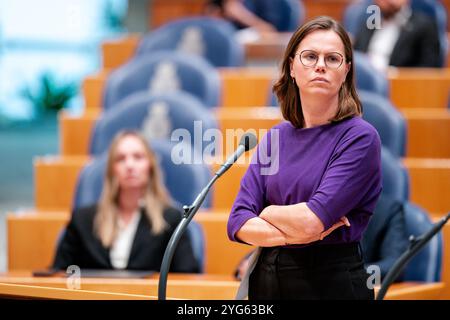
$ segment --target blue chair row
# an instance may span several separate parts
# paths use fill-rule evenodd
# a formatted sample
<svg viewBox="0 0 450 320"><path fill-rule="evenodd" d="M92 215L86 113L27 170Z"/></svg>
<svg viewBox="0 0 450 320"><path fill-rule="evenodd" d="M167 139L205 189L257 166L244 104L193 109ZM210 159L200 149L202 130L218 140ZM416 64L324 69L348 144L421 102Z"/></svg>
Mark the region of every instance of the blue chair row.
<svg viewBox="0 0 450 320"><path fill-rule="evenodd" d="M244 48L234 37L236 29L230 22L221 19L204 17L191 17L170 22L151 32L144 36L139 44L135 56L140 57L161 50L178 50L186 54L200 55L213 65L217 67L228 67L241 66L244 62Z"/></svg>
<svg viewBox="0 0 450 320"><path fill-rule="evenodd" d="M305 9L302 0L244 0L244 5L257 16L270 23L280 32L295 31L303 22L305 18Z"/></svg>
<svg viewBox="0 0 450 320"><path fill-rule="evenodd" d="M203 58L178 52L166 51L159 51L152 54L135 58L112 72L109 76L106 82L103 94L103 109L108 110L123 99L128 96L139 91L148 91L156 93L183 91L189 92L201 100L206 105L213 108L219 104L221 89L221 81L218 71L207 62Z"/></svg>
<svg viewBox="0 0 450 320"><path fill-rule="evenodd" d="M420 236L429 230L433 225L426 211L409 201L409 179L407 171L397 158L392 155L387 149L383 147L381 155L383 188L383 193L389 197L404 203L405 223L405 228L407 236ZM439 233L409 262L404 271L403 278L404 281L418 281L433 282L440 281L441 277L443 240L442 233Z"/></svg>
<svg viewBox="0 0 450 320"><path fill-rule="evenodd" d="M191 139L188 142L201 153L209 143L202 141L198 146L194 142L194 135L202 135L206 130L213 129L218 129L218 124L212 112L200 101L196 97L181 91L168 93L154 94L144 91L139 91L123 99L113 108L107 112L104 112L97 121L92 132L90 146L90 154L95 155L100 155L109 148L110 143L116 134L122 130L129 129L141 131L148 139L164 139L171 140L172 133L177 129L186 129ZM181 133L180 137L186 138Z"/></svg>

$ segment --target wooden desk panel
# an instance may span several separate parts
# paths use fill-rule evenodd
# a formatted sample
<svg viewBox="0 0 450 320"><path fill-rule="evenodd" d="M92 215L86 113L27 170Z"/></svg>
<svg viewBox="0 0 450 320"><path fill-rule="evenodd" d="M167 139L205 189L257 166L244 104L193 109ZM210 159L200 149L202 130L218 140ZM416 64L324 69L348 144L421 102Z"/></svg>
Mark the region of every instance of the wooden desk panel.
<svg viewBox="0 0 450 320"><path fill-rule="evenodd" d="M34 172L35 205L38 209L49 210L69 210L72 204L72 200L74 196L76 184L80 170L88 161L90 157L84 156L77 156L63 157L56 156L52 157L38 157L33 160Z"/></svg>
<svg viewBox="0 0 450 320"><path fill-rule="evenodd" d="M202 15L204 11L204 7L208 0L152 0L150 8L149 6L150 23L149 27L154 28L161 26L171 21L190 16Z"/></svg>
<svg viewBox="0 0 450 320"><path fill-rule="evenodd" d="M86 156L89 155L89 148L91 137L96 121L100 114L100 109L87 109L82 116L73 116L63 111L59 113L58 117L59 123L59 134L60 148L62 156L82 155Z"/></svg>
<svg viewBox="0 0 450 320"><path fill-rule="evenodd" d="M102 58L102 63L103 69L114 69L120 66L130 60L134 55L142 35L138 34L127 34L126 36L120 39L116 39L112 40L104 41L101 46Z"/></svg>
<svg viewBox="0 0 450 320"><path fill-rule="evenodd" d="M169 274L168 296L175 298L202 299L232 299L235 293L239 283L233 279L232 274L237 262L248 252L249 246L232 243L226 238L225 231L228 216L224 213L197 213L195 218L204 228L207 240L206 247L207 274ZM21 217L9 215L8 220L9 247L8 251L10 264L8 273L0 275L0 283L13 283L34 286L40 286L62 288L66 288L66 278L48 277L30 277L31 273L20 270L25 270L45 268L50 263L54 250L54 241L61 227L65 225L69 216L67 212L39 213L30 213ZM450 246L444 245L444 250L442 276L442 283L421 284L419 288L416 284L406 283L394 284L388 292L387 299L450 299L450 266L447 257L450 251ZM103 291L119 293L143 295L157 295L157 274L148 279L103 279L83 278L81 284L81 289L93 291ZM444 243L450 243L450 224L444 228ZM209 261L222 265L216 270L211 270L213 265ZM49 238L53 237L53 241L42 241L43 233ZM20 261L19 256L24 256Z"/></svg>
<svg viewBox="0 0 450 320"><path fill-rule="evenodd" d="M7 218L8 236L8 270L28 270L43 269L49 267L52 263L54 255L57 238L63 228L68 222L70 215L69 211L51 212L30 212L19 215L9 214ZM232 276L240 260L253 248L250 246L229 241L226 230L226 226L228 218L228 212L200 212L193 218L202 225L205 237L205 272L212 274L222 274ZM226 259L224 259L224 250L226 253Z"/></svg>
<svg viewBox="0 0 450 320"><path fill-rule="evenodd" d="M433 158L450 158L450 111L447 109L420 109L403 109L402 111L407 123L407 148L406 153L408 157Z"/></svg>
<svg viewBox="0 0 450 320"><path fill-rule="evenodd" d="M412 202L422 207L431 213L447 213L450 209L450 198L449 194L450 186L450 159L429 159L407 158L402 161L408 170L410 181L410 197Z"/></svg>
<svg viewBox="0 0 450 320"><path fill-rule="evenodd" d="M158 274L149 279L137 279L89 278L81 279L81 290L66 290L66 278L56 277L45 278L39 277L32 277L30 272L20 271L0 274L0 295L3 293L22 294L29 297L40 297L44 293L62 293L61 297L57 295L44 296L48 298L95 299L115 299L121 295L128 299L156 299L158 283ZM240 283L227 276L211 277L210 275L170 274L168 278L167 289L167 296L173 299L226 300L233 300ZM441 299L442 291L446 287L444 283L422 283L407 282L394 284L388 289L385 300L434 300ZM24 294L17 289L33 287L32 293L27 292ZM379 287L375 287L375 294L379 292Z"/></svg>
<svg viewBox="0 0 450 320"><path fill-rule="evenodd" d="M450 68L443 69L411 68L391 68L388 73L388 77L390 81L391 95L392 104L401 109L418 108L437 108L446 109L448 105L450 89Z"/></svg>
<svg viewBox="0 0 450 320"><path fill-rule="evenodd" d="M104 69L94 74L89 76L84 79L82 86L82 91L84 99L85 106L85 110L93 109L98 111L102 109L103 92L107 77L109 73L109 69Z"/></svg>
<svg viewBox="0 0 450 320"><path fill-rule="evenodd" d="M126 294L120 294L107 292L103 292L100 290L96 291L84 290L74 290L59 288L40 286L23 285L10 283L0 283L0 298L13 299L34 299L67 300L156 300L158 296L149 296Z"/></svg>

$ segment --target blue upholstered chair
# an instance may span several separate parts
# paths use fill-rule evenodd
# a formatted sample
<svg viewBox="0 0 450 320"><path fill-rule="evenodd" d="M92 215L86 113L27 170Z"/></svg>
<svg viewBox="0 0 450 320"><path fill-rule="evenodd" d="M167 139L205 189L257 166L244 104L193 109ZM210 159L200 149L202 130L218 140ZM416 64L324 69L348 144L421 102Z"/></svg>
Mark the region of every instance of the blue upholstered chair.
<svg viewBox="0 0 450 320"><path fill-rule="evenodd" d="M149 33L143 37L136 51L136 55L139 56L150 54L160 50L176 50L188 53L201 55L213 65L217 67L232 67L244 65L244 47L234 38L235 28L231 23L225 20L206 17L190 17L170 22Z"/></svg>
<svg viewBox="0 0 450 320"><path fill-rule="evenodd" d="M115 107L109 111L102 114L96 123L91 137L90 152L93 155L99 155L109 148L109 146L115 135L122 130L128 129L141 131L143 135L150 139L165 139L170 140L173 132L177 129L183 129L187 130L191 138L189 142L201 153L209 143L203 142L197 145L194 140L195 128L199 128L204 132L209 129L218 129L217 121L211 111L195 97L185 92L180 91L170 93L154 94L144 91L133 94L120 101Z"/></svg>
<svg viewBox="0 0 450 320"><path fill-rule="evenodd" d="M270 23L280 32L294 31L303 23L305 16L305 10L303 4L300 0L244 0L244 5L257 16Z"/></svg>
<svg viewBox="0 0 450 320"><path fill-rule="evenodd" d="M171 160L171 151L174 144L167 141L155 141L150 143L152 149L155 153L158 159L163 174L164 182L174 201L174 205L180 209L183 204L190 205L205 186L210 181L211 175L209 168L203 164L187 164L175 165ZM107 158L107 154L103 153L102 155L94 159L83 168L78 178L73 205L73 209L94 204L98 202L101 194L106 167ZM188 230L191 239L194 253L200 264L200 270L204 270L204 236L200 225L196 225L196 221L191 221ZM211 207L212 197L210 192L205 201L202 207L207 208Z"/></svg>
<svg viewBox="0 0 450 320"><path fill-rule="evenodd" d="M197 97L208 107L214 107L218 105L221 91L221 82L219 74L217 70L201 57L181 53L174 51L159 51L154 53L134 58L124 65L112 71L107 80L103 94L103 109L108 110L112 108L120 101L133 93L140 91L149 91L153 93L159 93L179 91L185 91L190 93Z"/></svg>
<svg viewBox="0 0 450 320"><path fill-rule="evenodd" d="M361 52L355 51L354 50L355 73L355 80L357 89L362 90L373 92L381 95L387 97L389 96L389 83L386 75L377 70L372 64L367 55Z"/></svg>
<svg viewBox="0 0 450 320"><path fill-rule="evenodd" d="M404 281L415 281L436 282L440 281L441 277L442 256L443 244L442 232L440 232L434 236L426 246L420 250L408 264L404 271ZM406 232L408 236L412 235L419 236L425 233L432 227L432 223L426 212L414 204L407 202L405 205L405 214Z"/></svg>
<svg viewBox="0 0 450 320"><path fill-rule="evenodd" d="M392 198L403 202L409 199L409 176L407 171L398 158L394 157L386 147L382 147L381 157L382 175L382 184L383 188L382 192Z"/></svg>
<svg viewBox="0 0 450 320"><path fill-rule="evenodd" d="M374 93L360 90L358 93L363 107L363 118L374 126L377 130L380 136L383 146L390 150L391 154L396 157L401 157L405 156L406 144L406 121L399 111L391 104L389 100L384 97Z"/></svg>

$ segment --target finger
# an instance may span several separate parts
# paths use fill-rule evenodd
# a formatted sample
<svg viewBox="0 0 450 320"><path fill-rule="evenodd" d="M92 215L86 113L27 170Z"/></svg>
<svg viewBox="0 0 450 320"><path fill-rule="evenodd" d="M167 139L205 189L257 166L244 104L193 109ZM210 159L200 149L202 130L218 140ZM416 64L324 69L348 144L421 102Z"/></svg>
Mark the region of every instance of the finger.
<svg viewBox="0 0 450 320"><path fill-rule="evenodd" d="M345 216L341 218L341 221L348 227L352 226L351 225L347 217Z"/></svg>

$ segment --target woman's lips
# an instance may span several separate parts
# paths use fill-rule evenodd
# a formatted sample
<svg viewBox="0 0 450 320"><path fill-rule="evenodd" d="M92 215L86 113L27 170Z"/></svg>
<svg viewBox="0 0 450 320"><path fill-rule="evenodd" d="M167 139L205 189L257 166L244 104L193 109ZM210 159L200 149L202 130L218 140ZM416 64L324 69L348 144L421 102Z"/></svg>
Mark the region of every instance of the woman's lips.
<svg viewBox="0 0 450 320"><path fill-rule="evenodd" d="M315 82L322 82L326 83L330 82L326 79L322 77L317 77L313 79L310 81Z"/></svg>

